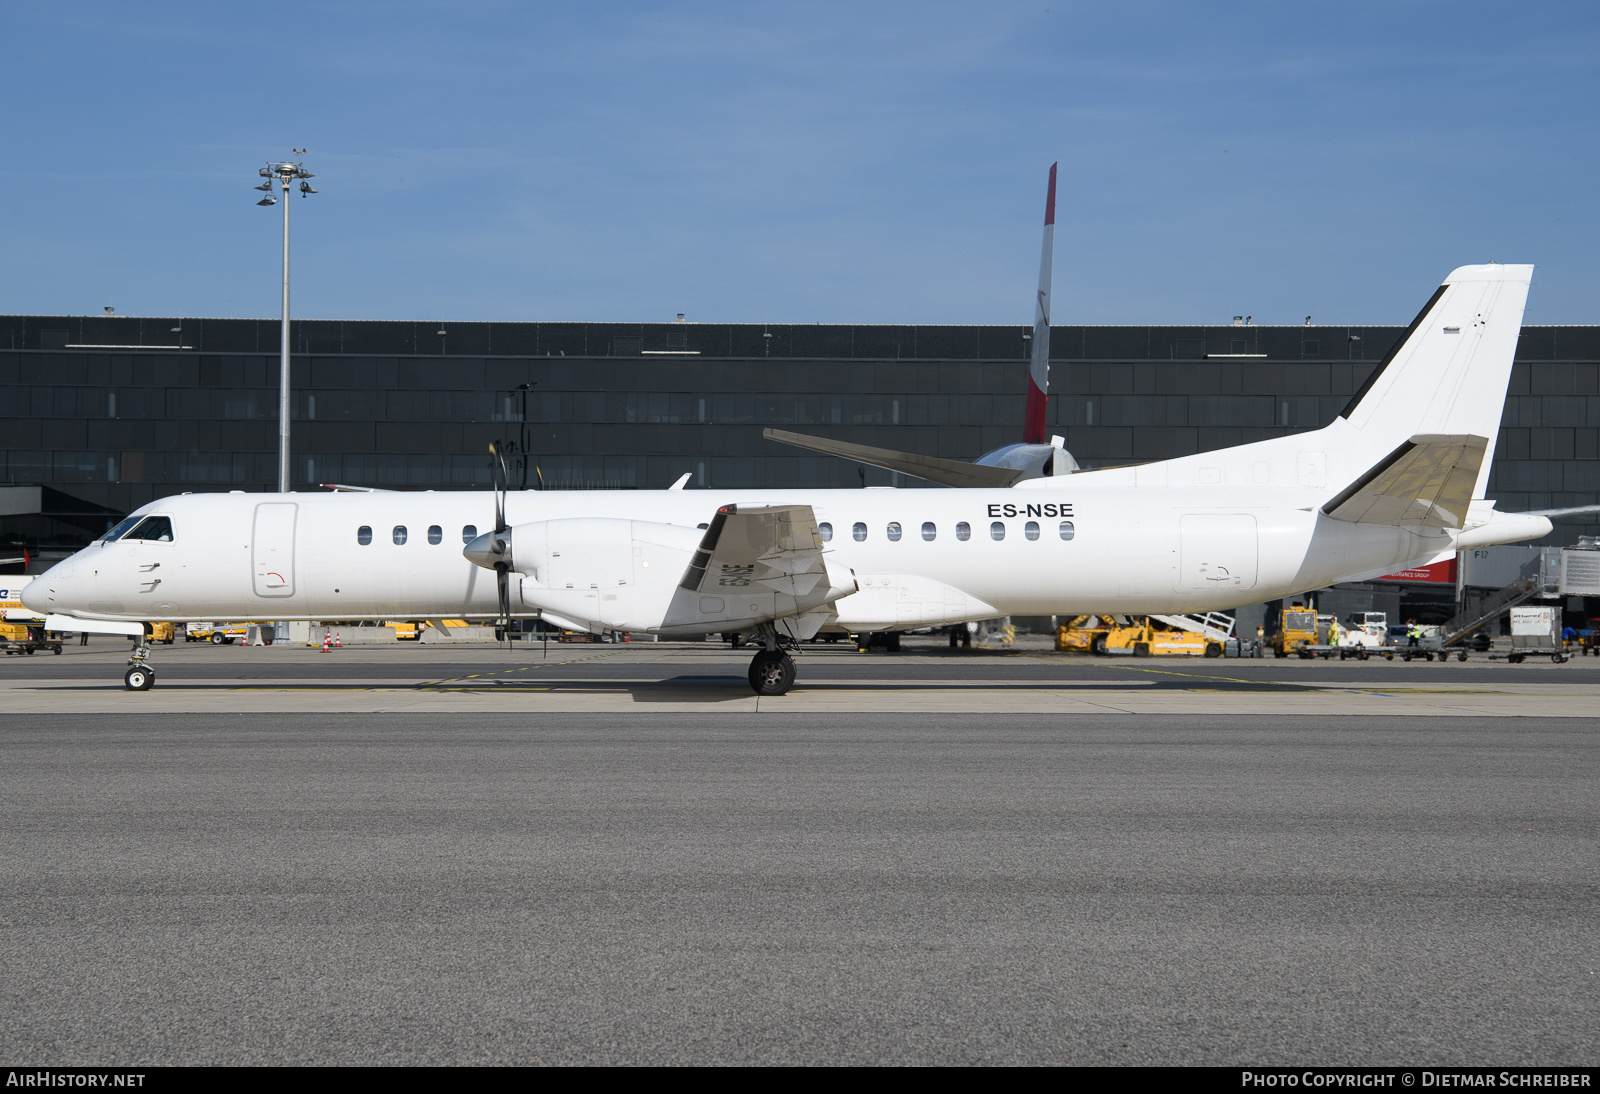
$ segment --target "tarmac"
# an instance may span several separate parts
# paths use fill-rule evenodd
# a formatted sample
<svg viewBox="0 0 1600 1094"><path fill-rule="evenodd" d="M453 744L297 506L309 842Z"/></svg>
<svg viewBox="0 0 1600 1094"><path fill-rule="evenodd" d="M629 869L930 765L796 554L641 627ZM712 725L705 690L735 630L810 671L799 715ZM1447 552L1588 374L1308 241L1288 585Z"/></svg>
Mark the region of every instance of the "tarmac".
<svg viewBox="0 0 1600 1094"><path fill-rule="evenodd" d="M1593 1065L1600 1059L1600 723L1600 658L1564 664L1120 660L1060 656L1043 647L965 652L910 640L901 654L808 646L791 695L757 701L743 679L749 653L713 643L525 647L407 644L319 652L297 647L157 646L152 692L122 689L126 644L101 638L87 647L0 661L5 822L0 831L0 1059L26 1066L291 1063Z"/></svg>
<svg viewBox="0 0 1600 1094"><path fill-rule="evenodd" d="M121 682L129 642L99 637L91 647L66 646L61 658L45 653L0 662L0 704L17 713L618 713L659 707L689 714L948 713L1190 715L1392 715L1408 717L1593 717L1600 708L1600 658L1577 658L1561 666L1542 659L1514 665L1475 654L1461 662L1092 657L1054 652L1042 638L1018 646L953 650L934 640L908 640L902 653L858 653L846 643L807 645L797 658L797 687L782 698L757 698L745 680L751 651L705 642L590 644L391 643L322 651L300 646L156 645L151 660L157 682L149 693L127 693Z"/></svg>

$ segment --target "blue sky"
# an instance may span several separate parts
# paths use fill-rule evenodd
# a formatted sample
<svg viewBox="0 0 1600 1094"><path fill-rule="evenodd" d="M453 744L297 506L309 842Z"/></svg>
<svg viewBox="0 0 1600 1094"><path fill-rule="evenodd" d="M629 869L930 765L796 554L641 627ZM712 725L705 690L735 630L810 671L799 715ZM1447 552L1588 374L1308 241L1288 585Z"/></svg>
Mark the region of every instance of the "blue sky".
<svg viewBox="0 0 1600 1094"><path fill-rule="evenodd" d="M4 6L3 130L10 155L0 171L0 312L276 316L278 211L254 206L257 166L303 146L321 194L294 203L295 315L320 318L579 320L804 322L1029 323L1046 168L1061 160L1054 318L1057 323L1224 323L1237 312L1267 323L1405 323L1453 265L1490 260L1538 263L1528 322L1600 323L1596 175L1597 10L1592 3L1079 3L1019 4L69 3Z"/></svg>

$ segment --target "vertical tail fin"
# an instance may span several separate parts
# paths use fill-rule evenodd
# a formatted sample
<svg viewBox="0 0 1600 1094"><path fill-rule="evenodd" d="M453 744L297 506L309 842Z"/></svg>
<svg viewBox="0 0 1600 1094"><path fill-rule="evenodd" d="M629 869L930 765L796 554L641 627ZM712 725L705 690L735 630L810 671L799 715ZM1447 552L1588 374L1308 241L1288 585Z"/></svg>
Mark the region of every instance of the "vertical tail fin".
<svg viewBox="0 0 1600 1094"><path fill-rule="evenodd" d="M1385 450L1392 450L1415 436L1427 434L1483 437L1488 444L1471 497L1484 498L1533 266L1490 264L1461 267L1452 272L1340 416Z"/></svg>
<svg viewBox="0 0 1600 1094"><path fill-rule="evenodd" d="M1024 443L1039 444L1049 443L1046 424L1046 406L1048 389L1051 279L1053 264L1053 238L1057 169L1057 163L1050 167L1034 325L1023 439Z"/></svg>

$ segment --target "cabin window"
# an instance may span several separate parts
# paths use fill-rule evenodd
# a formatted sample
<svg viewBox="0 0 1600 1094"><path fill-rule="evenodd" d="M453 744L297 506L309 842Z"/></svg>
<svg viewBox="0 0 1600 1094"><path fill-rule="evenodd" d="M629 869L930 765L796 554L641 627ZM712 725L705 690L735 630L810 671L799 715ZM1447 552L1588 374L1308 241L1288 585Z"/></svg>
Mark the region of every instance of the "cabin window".
<svg viewBox="0 0 1600 1094"><path fill-rule="evenodd" d="M886 531L887 537L890 541L895 542L899 541L902 533L902 529L899 522L889 522Z"/></svg>
<svg viewBox="0 0 1600 1094"><path fill-rule="evenodd" d="M144 519L133 529L122 536L126 540L135 540L169 542L174 538L170 518L163 516L152 516Z"/></svg>
<svg viewBox="0 0 1600 1094"><path fill-rule="evenodd" d="M1003 522L996 521L991 524L990 532L993 540L999 541L1005 539L1006 530Z"/></svg>
<svg viewBox="0 0 1600 1094"><path fill-rule="evenodd" d="M1037 541L1040 536L1040 525L1035 521L1028 521L1025 526L1025 536L1030 541Z"/></svg>
<svg viewBox="0 0 1600 1094"><path fill-rule="evenodd" d="M436 545L442 543L442 530L441 526L434 525L429 527L427 536L429 544Z"/></svg>
<svg viewBox="0 0 1600 1094"><path fill-rule="evenodd" d="M936 539L937 532L936 525L932 522L923 522L921 529L922 538L926 541L932 542Z"/></svg>
<svg viewBox="0 0 1600 1094"><path fill-rule="evenodd" d="M1069 541L1073 539L1075 534L1074 524L1070 521L1062 521L1059 527L1060 538L1064 541Z"/></svg>
<svg viewBox="0 0 1600 1094"><path fill-rule="evenodd" d="M971 535L970 523L962 521L956 525L956 538L960 541L964 542L969 540Z"/></svg>
<svg viewBox="0 0 1600 1094"><path fill-rule="evenodd" d="M394 526L392 534L393 543L397 545L404 545L407 541L408 535L406 526Z"/></svg>
<svg viewBox="0 0 1600 1094"><path fill-rule="evenodd" d="M463 543L470 543L473 539L477 538L478 533L476 525L464 525L462 531L462 539Z"/></svg>
<svg viewBox="0 0 1600 1094"><path fill-rule="evenodd" d="M852 535L854 540L858 542L866 541L867 535L867 526L861 522L855 522L852 527Z"/></svg>
<svg viewBox="0 0 1600 1094"><path fill-rule="evenodd" d="M108 530L102 538L106 542L117 541L143 518L135 516L126 518Z"/></svg>
<svg viewBox="0 0 1600 1094"><path fill-rule="evenodd" d="M372 542L372 530L370 526L360 526L357 533L358 544L365 546Z"/></svg>
<svg viewBox="0 0 1600 1094"><path fill-rule="evenodd" d="M833 528L830 522L822 522L819 526L820 537L823 542L827 542L831 541L833 533Z"/></svg>

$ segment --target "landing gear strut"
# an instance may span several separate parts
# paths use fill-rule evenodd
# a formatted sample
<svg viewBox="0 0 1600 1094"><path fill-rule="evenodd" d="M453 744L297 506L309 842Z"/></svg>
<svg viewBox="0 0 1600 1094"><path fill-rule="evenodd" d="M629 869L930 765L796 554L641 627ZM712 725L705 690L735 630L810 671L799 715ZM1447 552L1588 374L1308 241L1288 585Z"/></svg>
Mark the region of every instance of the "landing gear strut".
<svg viewBox="0 0 1600 1094"><path fill-rule="evenodd" d="M150 652L150 636L147 624L145 632L136 637L134 648L130 656L124 678L125 689L137 691L147 691L153 686L155 675L147 663Z"/></svg>
<svg viewBox="0 0 1600 1094"><path fill-rule="evenodd" d="M751 686L758 696L780 696L786 694L795 683L796 671L793 659L782 647L774 626L770 623L760 624L752 637L764 646L752 660L748 675Z"/></svg>

